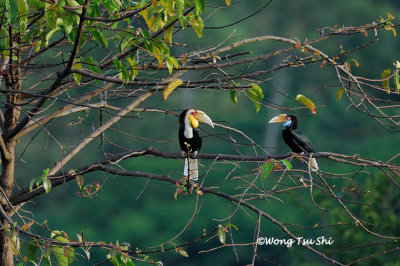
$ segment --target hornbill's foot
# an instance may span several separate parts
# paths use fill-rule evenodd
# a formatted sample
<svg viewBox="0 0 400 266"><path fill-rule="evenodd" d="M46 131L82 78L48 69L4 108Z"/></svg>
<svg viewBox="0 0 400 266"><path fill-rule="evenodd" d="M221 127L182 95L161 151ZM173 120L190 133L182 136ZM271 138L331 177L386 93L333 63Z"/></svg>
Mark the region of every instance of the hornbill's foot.
<svg viewBox="0 0 400 266"><path fill-rule="evenodd" d="M184 157L185 156L185 152L183 151L181 151L180 154L181 157Z"/></svg>
<svg viewBox="0 0 400 266"><path fill-rule="evenodd" d="M193 157L194 159L197 155L198 151L194 151L193 153Z"/></svg>

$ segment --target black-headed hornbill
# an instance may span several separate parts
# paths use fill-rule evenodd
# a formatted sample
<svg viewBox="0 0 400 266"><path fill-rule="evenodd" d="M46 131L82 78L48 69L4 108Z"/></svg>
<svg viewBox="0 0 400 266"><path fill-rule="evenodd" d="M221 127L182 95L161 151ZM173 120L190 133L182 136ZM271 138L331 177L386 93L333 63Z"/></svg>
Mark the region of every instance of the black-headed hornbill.
<svg viewBox="0 0 400 266"><path fill-rule="evenodd" d="M179 117L179 122L180 126L178 135L179 139L180 146L182 151L188 154L193 153L195 158L197 152L201 151L202 143L202 139L199 133L198 127L200 122L208 124L212 127L215 127L212 121L207 114L202 111L191 108L192 109L187 109L182 112ZM188 176L190 181L191 180L197 181L198 177L198 164L197 159L188 159L186 157L185 161L184 176Z"/></svg>
<svg viewBox="0 0 400 266"><path fill-rule="evenodd" d="M282 135L285 143L291 148L293 152L298 153L315 153L315 149L309 138L305 134L301 132L296 130L298 126L298 121L296 116L292 115L285 114L281 114L274 117L268 123L275 123L279 122L283 123L284 129L282 132ZM318 165L315 158L311 158L310 162L310 166L311 170L315 171L319 170Z"/></svg>

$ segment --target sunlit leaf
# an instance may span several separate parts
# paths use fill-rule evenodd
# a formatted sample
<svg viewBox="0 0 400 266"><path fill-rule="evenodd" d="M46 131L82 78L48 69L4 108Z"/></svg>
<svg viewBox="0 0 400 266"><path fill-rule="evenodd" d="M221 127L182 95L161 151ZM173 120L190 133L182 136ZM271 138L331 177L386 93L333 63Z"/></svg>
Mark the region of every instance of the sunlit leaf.
<svg viewBox="0 0 400 266"><path fill-rule="evenodd" d="M182 249L178 249L179 254L185 257L189 257L186 251Z"/></svg>
<svg viewBox="0 0 400 266"><path fill-rule="evenodd" d="M204 12L205 2L204 0L193 0L194 8L195 6L195 11L197 15L203 12Z"/></svg>
<svg viewBox="0 0 400 266"><path fill-rule="evenodd" d="M171 56L166 56L166 64L169 71L169 74L171 74L173 69L174 66L176 70L177 68L178 70L179 65L178 64L178 60L175 58Z"/></svg>
<svg viewBox="0 0 400 266"><path fill-rule="evenodd" d="M75 179L78 186L80 188L82 187L84 180L83 176L81 175L76 175Z"/></svg>
<svg viewBox="0 0 400 266"><path fill-rule="evenodd" d="M192 22L191 20L191 25L196 34L197 34L198 38L200 38L202 37L202 33L204 28L204 23L201 17L199 16L195 17L197 18L193 18Z"/></svg>
<svg viewBox="0 0 400 266"><path fill-rule="evenodd" d="M138 13L144 18L144 19L150 31L154 31L153 28L154 16L150 16L150 19L149 16L149 8L147 8Z"/></svg>
<svg viewBox="0 0 400 266"><path fill-rule="evenodd" d="M167 99L171 92L175 90L176 88L182 84L183 84L183 80L182 80L178 78L170 82L166 87L163 92L163 96L164 102Z"/></svg>
<svg viewBox="0 0 400 266"><path fill-rule="evenodd" d="M292 165L291 162L287 161L289 160L284 159L280 161L287 167L285 168L289 170L292 169Z"/></svg>
<svg viewBox="0 0 400 266"><path fill-rule="evenodd" d="M226 229L220 225L218 227L218 236L220 243L224 245L226 241L226 233L224 229Z"/></svg>
<svg viewBox="0 0 400 266"><path fill-rule="evenodd" d="M20 255L20 239L16 233L14 233L11 240L12 240L11 246L12 254L15 255Z"/></svg>
<svg viewBox="0 0 400 266"><path fill-rule="evenodd" d="M256 84L252 83L251 86L251 88L247 90L247 93L248 95L252 100L256 110L258 113L261 107L260 103L263 99L264 97L263 92L260 86Z"/></svg>
<svg viewBox="0 0 400 266"><path fill-rule="evenodd" d="M75 81L79 86L80 84L80 82L82 78L82 74L77 73L73 73L73 76ZM82 67L81 63L76 63L74 66L74 68L79 69Z"/></svg>
<svg viewBox="0 0 400 266"><path fill-rule="evenodd" d="M382 87L386 88L387 89L387 93L390 93L390 91L389 78L391 74L391 70L390 69L386 69L381 73L382 83Z"/></svg>
<svg viewBox="0 0 400 266"><path fill-rule="evenodd" d="M177 16L178 18L182 17L184 12L185 6L184 0L176 0L176 6L175 4Z"/></svg>
<svg viewBox="0 0 400 266"><path fill-rule="evenodd" d="M339 101L341 98L344 92L344 91L343 87L340 87L337 92L336 96L336 100Z"/></svg>
<svg viewBox="0 0 400 266"><path fill-rule="evenodd" d="M50 180L47 177L43 179L43 187L46 193L49 193L51 191L52 185Z"/></svg>
<svg viewBox="0 0 400 266"><path fill-rule="evenodd" d="M396 91L396 93L400 94L400 81L399 74L400 66L400 62L398 61L397 60L394 64L394 65L396 68L394 76L394 80Z"/></svg>
<svg viewBox="0 0 400 266"><path fill-rule="evenodd" d="M264 95L262 90L260 86L254 83L251 83L251 90L253 90L257 95L260 100L263 100L264 99Z"/></svg>
<svg viewBox="0 0 400 266"><path fill-rule="evenodd" d="M316 107L314 103L308 98L301 94L298 94L296 98L296 100L303 104L304 105L315 115L316 113Z"/></svg>
<svg viewBox="0 0 400 266"><path fill-rule="evenodd" d="M232 89L230 91L230 98L233 103L237 103L238 101L236 94L236 90Z"/></svg>
<svg viewBox="0 0 400 266"><path fill-rule="evenodd" d="M47 46L49 42L49 41L53 35L59 31L60 31L60 27L58 26L48 32L46 35L45 40L44 46L47 47Z"/></svg>
<svg viewBox="0 0 400 266"><path fill-rule="evenodd" d="M254 106L256 110L256 113L258 113L261 107L260 103L259 102L260 100L258 96L257 97L257 93L252 90L247 90L246 92L247 94L253 102Z"/></svg>
<svg viewBox="0 0 400 266"><path fill-rule="evenodd" d="M354 66L359 67L359 62L355 59L349 59L356 65Z"/></svg>
<svg viewBox="0 0 400 266"><path fill-rule="evenodd" d="M162 67L163 63L163 55L162 50L160 50L157 46L153 45L153 55L158 61L158 66L161 67Z"/></svg>
<svg viewBox="0 0 400 266"><path fill-rule="evenodd" d="M65 265L67 266L73 262L75 257L75 252L73 248L68 246L57 246L59 245L52 247L52 249L51 249L55 256L60 266L61 265ZM68 243L70 242L66 237L65 233L62 231L52 231L51 236L52 239L53 237L56 241L64 243Z"/></svg>

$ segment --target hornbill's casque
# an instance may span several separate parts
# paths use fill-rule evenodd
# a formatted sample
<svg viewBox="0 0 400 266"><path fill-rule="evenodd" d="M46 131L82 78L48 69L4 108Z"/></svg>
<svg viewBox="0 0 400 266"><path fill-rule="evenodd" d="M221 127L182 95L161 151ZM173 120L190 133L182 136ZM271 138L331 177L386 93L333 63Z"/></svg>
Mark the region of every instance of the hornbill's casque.
<svg viewBox="0 0 400 266"><path fill-rule="evenodd" d="M315 153L315 149L309 138L303 133L299 131L296 131L298 125L298 121L296 117L292 115L282 114L274 117L268 123L275 123L279 122L284 123L283 125L285 129L281 132L285 143L291 148L293 152L298 153ZM315 158L311 158L310 162L310 166L311 170L315 171L319 170L318 165Z"/></svg>
<svg viewBox="0 0 400 266"><path fill-rule="evenodd" d="M193 152L194 156L200 151L202 144L202 139L197 128L199 126L199 122L207 123L212 127L214 127L212 120L202 111L191 108L185 110L180 114L179 119L180 126L178 135L179 139L180 146L182 151L188 154ZM188 159L186 157L185 161L184 176L188 176L190 180L194 180L194 181L198 179L198 164L197 159Z"/></svg>

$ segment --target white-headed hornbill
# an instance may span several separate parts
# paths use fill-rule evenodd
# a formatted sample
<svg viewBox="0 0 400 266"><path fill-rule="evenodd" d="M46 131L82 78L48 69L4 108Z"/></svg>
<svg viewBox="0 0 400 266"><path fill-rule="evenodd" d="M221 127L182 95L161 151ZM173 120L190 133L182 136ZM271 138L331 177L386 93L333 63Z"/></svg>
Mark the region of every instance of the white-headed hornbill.
<svg viewBox="0 0 400 266"><path fill-rule="evenodd" d="M214 127L212 120L202 111L191 108L185 110L180 114L179 119L180 126L178 135L179 139L180 146L182 151L188 154L193 153L195 157L200 150L202 146L202 139L199 133L198 127L200 122L208 124L212 127ZM188 176L190 180L194 180L194 181L198 179L198 164L197 159L188 159L186 157L185 161L184 176Z"/></svg>
<svg viewBox="0 0 400 266"><path fill-rule="evenodd" d="M305 134L301 132L296 130L298 126L298 121L296 116L285 114L281 114L274 117L268 123L275 123L279 122L283 123L284 129L282 132L282 135L285 143L291 148L293 152L298 153L315 153L315 149L309 138ZM311 170L316 171L319 169L315 158L311 158L310 162L310 166Z"/></svg>

